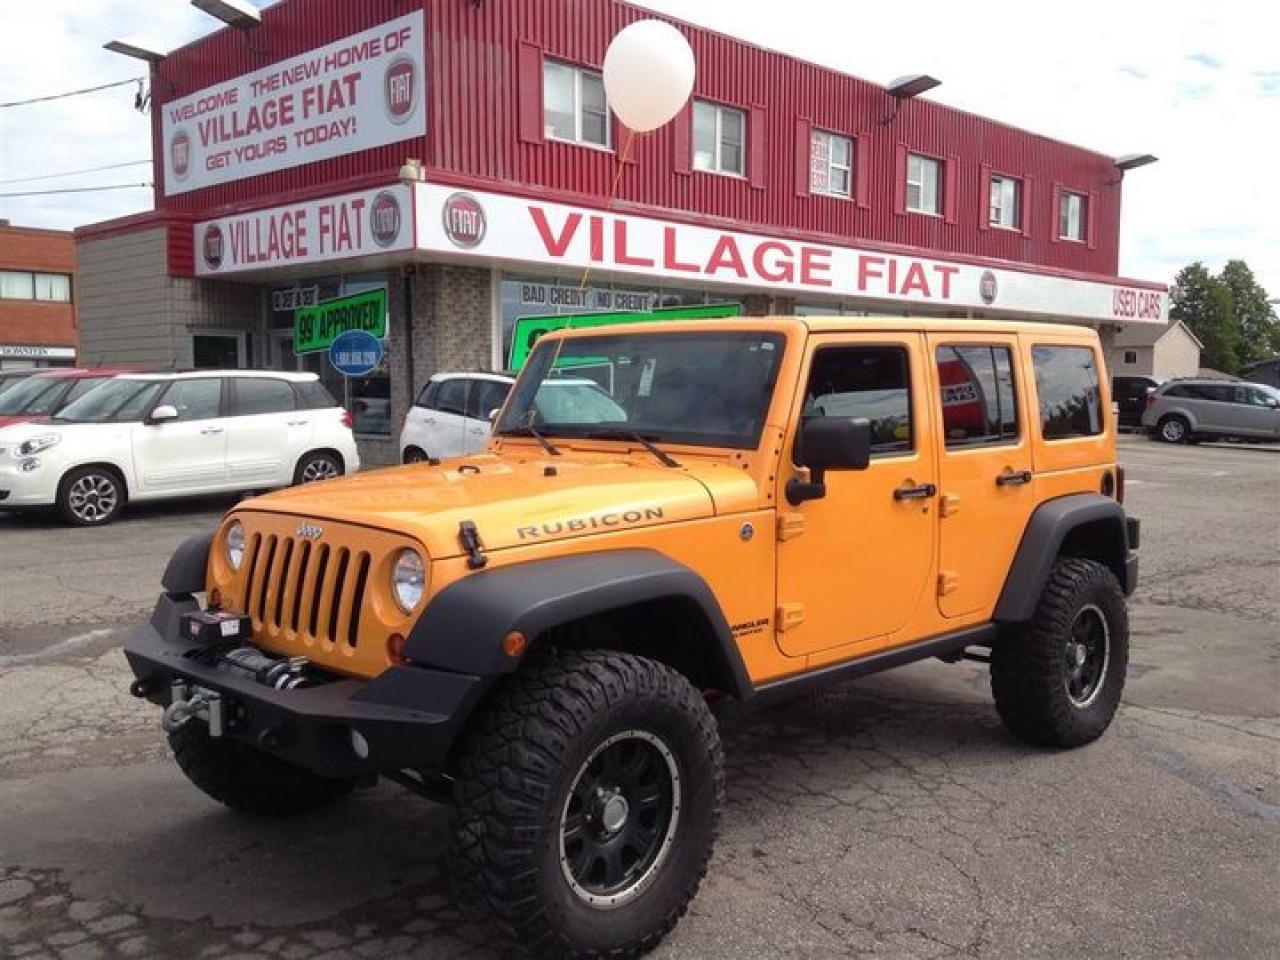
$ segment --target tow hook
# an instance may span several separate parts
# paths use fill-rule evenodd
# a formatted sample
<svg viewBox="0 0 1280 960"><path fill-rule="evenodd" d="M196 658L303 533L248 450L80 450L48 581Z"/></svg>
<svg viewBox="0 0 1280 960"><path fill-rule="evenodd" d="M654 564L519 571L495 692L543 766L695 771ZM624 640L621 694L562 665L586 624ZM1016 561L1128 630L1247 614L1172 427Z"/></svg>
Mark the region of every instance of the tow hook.
<svg viewBox="0 0 1280 960"><path fill-rule="evenodd" d="M171 701L164 711L162 721L163 728L171 734L193 719L205 720L210 738L221 738L224 734L224 704L221 696L218 692L191 685L182 680L174 680L171 687Z"/></svg>

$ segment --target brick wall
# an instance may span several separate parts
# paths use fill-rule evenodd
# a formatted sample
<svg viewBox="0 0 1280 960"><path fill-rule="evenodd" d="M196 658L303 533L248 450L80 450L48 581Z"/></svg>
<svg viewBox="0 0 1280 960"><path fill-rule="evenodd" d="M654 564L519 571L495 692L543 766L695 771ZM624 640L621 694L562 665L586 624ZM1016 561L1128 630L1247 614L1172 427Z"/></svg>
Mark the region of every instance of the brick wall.
<svg viewBox="0 0 1280 960"><path fill-rule="evenodd" d="M6 269L71 275L72 279L71 303L29 300L0 300L0 342L11 344L76 347L80 338L76 318L76 308L79 292L76 280L76 252L73 235L69 232L0 225L0 270Z"/></svg>

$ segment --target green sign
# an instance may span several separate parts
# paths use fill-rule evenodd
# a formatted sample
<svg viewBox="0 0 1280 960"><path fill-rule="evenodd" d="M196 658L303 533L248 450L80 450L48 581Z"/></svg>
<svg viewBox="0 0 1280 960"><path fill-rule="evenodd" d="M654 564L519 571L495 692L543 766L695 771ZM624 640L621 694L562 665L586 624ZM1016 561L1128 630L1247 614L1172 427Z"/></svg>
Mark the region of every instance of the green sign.
<svg viewBox="0 0 1280 960"><path fill-rule="evenodd" d="M514 328L508 368L515 372L522 368L537 340L548 332L565 328L576 329L630 323L732 317L741 315L740 304L726 303L660 308L645 312L617 312L523 317L517 320Z"/></svg>
<svg viewBox="0 0 1280 960"><path fill-rule="evenodd" d="M387 331L387 293L384 287L369 291L321 302L312 306L299 307L295 312L294 337L294 353L301 354L327 350L334 340L343 333L354 330L363 331L379 339L385 339Z"/></svg>

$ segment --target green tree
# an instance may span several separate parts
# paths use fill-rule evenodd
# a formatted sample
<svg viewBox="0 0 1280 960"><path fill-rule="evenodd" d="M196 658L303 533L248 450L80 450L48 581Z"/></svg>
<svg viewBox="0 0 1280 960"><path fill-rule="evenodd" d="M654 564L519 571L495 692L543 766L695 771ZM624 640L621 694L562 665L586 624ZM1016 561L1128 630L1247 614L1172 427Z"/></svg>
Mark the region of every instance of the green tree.
<svg viewBox="0 0 1280 960"><path fill-rule="evenodd" d="M1239 357L1244 364L1276 355L1280 350L1280 321L1268 300L1267 291L1259 284L1251 270L1243 260L1230 260L1218 277L1231 293L1232 310L1240 335Z"/></svg>
<svg viewBox="0 0 1280 960"><path fill-rule="evenodd" d="M1170 314L1172 318L1184 322L1204 345L1200 361L1202 366L1233 374L1239 370L1241 338L1239 325L1234 313L1231 292L1227 285L1207 270L1201 262L1194 262L1181 270L1176 276L1171 294Z"/></svg>

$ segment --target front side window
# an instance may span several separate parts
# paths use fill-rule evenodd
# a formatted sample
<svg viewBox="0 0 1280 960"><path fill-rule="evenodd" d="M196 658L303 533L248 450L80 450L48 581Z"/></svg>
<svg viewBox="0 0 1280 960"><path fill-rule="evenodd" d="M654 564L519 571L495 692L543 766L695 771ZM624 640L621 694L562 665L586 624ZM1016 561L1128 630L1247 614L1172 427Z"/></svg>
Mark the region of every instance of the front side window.
<svg viewBox="0 0 1280 960"><path fill-rule="evenodd" d="M694 126L693 148L694 152L694 167L699 170L741 176L745 175L745 143L746 121L744 111L703 101L695 101L693 120Z"/></svg>
<svg viewBox="0 0 1280 960"><path fill-rule="evenodd" d="M235 395L234 414L239 416L276 413L293 411L296 405L295 394L290 383L281 379L256 378L235 378L233 382Z"/></svg>
<svg viewBox="0 0 1280 960"><path fill-rule="evenodd" d="M496 430L516 436L532 428L548 437L626 440L637 434L653 442L750 449L758 444L777 376L785 339L775 333L700 332L573 337L558 344L545 339L536 346L512 393Z"/></svg>
<svg viewBox="0 0 1280 960"><path fill-rule="evenodd" d="M174 381L165 392L159 404L172 406L178 411L177 421L194 421L218 418L220 411L222 381L216 378L199 378Z"/></svg>
<svg viewBox="0 0 1280 960"><path fill-rule="evenodd" d="M939 347L936 353L945 443L948 448L1014 442L1018 436L1018 425L1010 348L1002 345L947 345Z"/></svg>
<svg viewBox="0 0 1280 960"><path fill-rule="evenodd" d="M500 408L505 401L509 385L501 382L482 379L477 379L472 382L467 401L467 416L474 419L487 420L491 411Z"/></svg>
<svg viewBox="0 0 1280 960"><path fill-rule="evenodd" d="M850 138L819 130L813 130L811 137L811 192L846 198L852 197L853 181L852 167L853 155L853 144Z"/></svg>
<svg viewBox="0 0 1280 960"><path fill-rule="evenodd" d="M941 210L941 197L940 184L941 162L936 159L916 154L909 154L907 164L907 209L911 211L930 214L939 214Z"/></svg>
<svg viewBox="0 0 1280 960"><path fill-rule="evenodd" d="M1014 178L1002 176L992 176L990 184L990 198L989 221L990 225L1007 229L1018 229L1020 222L1020 182Z"/></svg>
<svg viewBox="0 0 1280 960"><path fill-rule="evenodd" d="M811 367L802 416L806 419L821 417L864 418L870 421L872 439L871 452L874 457L910 452L913 448L913 433L909 357L905 348L898 346L823 347L815 355Z"/></svg>
<svg viewBox="0 0 1280 960"><path fill-rule="evenodd" d="M440 412L461 415L465 415L466 411L467 387L467 378L457 377L441 381L434 398L432 408Z"/></svg>
<svg viewBox="0 0 1280 960"><path fill-rule="evenodd" d="M554 139L608 148L611 144L609 113L602 76L598 73L548 59L544 64L544 114L546 135Z"/></svg>
<svg viewBox="0 0 1280 960"><path fill-rule="evenodd" d="M1087 206L1085 197L1079 194L1065 191L1060 194L1059 203L1059 236L1064 239L1083 241L1085 237Z"/></svg>
<svg viewBox="0 0 1280 960"><path fill-rule="evenodd" d="M1034 346L1032 353L1041 422L1041 433L1044 439L1052 440L1099 435L1102 431L1102 421L1098 373L1093 351L1086 347L1058 346Z"/></svg>
<svg viewBox="0 0 1280 960"><path fill-rule="evenodd" d="M69 275L58 274L38 273L34 275L34 292L36 300L62 302L71 302L71 284Z"/></svg>

